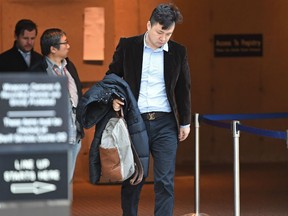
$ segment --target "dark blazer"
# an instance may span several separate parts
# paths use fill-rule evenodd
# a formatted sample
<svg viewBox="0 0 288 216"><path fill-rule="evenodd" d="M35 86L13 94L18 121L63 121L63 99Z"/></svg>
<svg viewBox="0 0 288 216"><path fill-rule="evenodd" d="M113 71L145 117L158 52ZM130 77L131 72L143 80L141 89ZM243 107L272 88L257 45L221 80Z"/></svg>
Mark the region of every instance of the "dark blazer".
<svg viewBox="0 0 288 216"><path fill-rule="evenodd" d="M66 58L67 63L66 67L69 72L73 78L75 82L77 90L77 92L79 100L81 99L82 95L82 85L80 80L78 74L77 70L75 66L69 59L70 58ZM48 64L47 63L45 59L45 57L42 57L40 61L36 62L29 70L29 72L40 72L47 73ZM82 126L77 125L78 132L80 133L82 139L84 136L84 131Z"/></svg>
<svg viewBox="0 0 288 216"><path fill-rule="evenodd" d="M10 49L0 54L0 72L20 72L29 70L29 69L23 57L16 46L14 41L14 46ZM34 64L42 59L42 55L32 50L31 53L31 61L30 68L33 67Z"/></svg>
<svg viewBox="0 0 288 216"><path fill-rule="evenodd" d="M176 120L178 124L183 125L191 124L191 115L190 76L190 71L185 47L171 40L168 42L169 52L164 51L164 76L167 96ZM138 99L140 89L143 57L144 39L144 35L145 34L128 38L121 38L114 53L112 62L109 66L107 74L114 73L121 77L123 77L130 87L137 101Z"/></svg>

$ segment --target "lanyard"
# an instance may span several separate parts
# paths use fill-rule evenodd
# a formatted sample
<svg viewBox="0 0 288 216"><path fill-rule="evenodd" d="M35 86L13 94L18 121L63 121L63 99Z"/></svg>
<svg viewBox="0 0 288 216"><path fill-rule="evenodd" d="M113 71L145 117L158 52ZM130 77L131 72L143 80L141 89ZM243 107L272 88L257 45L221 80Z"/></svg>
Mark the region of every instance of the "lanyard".
<svg viewBox="0 0 288 216"><path fill-rule="evenodd" d="M67 76L67 71L65 66L64 66L62 71L61 69L54 65L52 68L54 72L55 72L57 76ZM62 72L63 71L63 74Z"/></svg>

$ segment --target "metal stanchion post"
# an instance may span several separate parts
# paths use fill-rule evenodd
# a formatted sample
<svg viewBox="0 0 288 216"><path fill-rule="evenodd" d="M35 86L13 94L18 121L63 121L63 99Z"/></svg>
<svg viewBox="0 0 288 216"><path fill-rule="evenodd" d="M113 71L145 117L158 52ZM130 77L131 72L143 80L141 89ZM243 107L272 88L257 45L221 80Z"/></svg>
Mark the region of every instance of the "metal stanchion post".
<svg viewBox="0 0 288 216"><path fill-rule="evenodd" d="M199 199L200 195L199 174L199 127L200 129L199 120L199 114L195 114L195 173L194 180L195 200L195 204L194 209L195 207L195 212L196 216L199 214L199 205L200 200Z"/></svg>
<svg viewBox="0 0 288 216"><path fill-rule="evenodd" d="M234 147L234 216L240 216L240 179L239 160L239 142L240 132L241 131L237 130L237 124L239 124L239 121L233 121L233 129Z"/></svg>
<svg viewBox="0 0 288 216"><path fill-rule="evenodd" d="M203 213L199 213L200 211L200 207L199 209L200 203L200 186L199 181L200 177L199 175L200 171L199 160L199 130L200 126L199 121L199 115L197 112L195 115L195 123L194 121L195 127L195 165L194 184L195 195L194 200L194 207L195 213L191 213L183 215L184 216L210 216L208 215Z"/></svg>
<svg viewBox="0 0 288 216"><path fill-rule="evenodd" d="M286 146L288 149L288 130L286 130Z"/></svg>

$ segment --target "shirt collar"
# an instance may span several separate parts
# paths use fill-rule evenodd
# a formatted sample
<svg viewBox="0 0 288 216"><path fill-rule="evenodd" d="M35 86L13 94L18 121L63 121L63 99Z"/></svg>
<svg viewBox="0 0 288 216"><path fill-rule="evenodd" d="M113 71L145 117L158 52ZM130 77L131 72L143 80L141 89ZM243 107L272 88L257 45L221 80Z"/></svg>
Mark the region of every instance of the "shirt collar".
<svg viewBox="0 0 288 216"><path fill-rule="evenodd" d="M66 58L65 60L64 58L61 62L61 66L60 67L48 57L47 56L45 57L47 62L51 67L52 68L56 68L54 67L61 69L63 69L67 64Z"/></svg>
<svg viewBox="0 0 288 216"><path fill-rule="evenodd" d="M167 52L169 51L169 48L168 43L165 43L163 46L163 50Z"/></svg>
<svg viewBox="0 0 288 216"><path fill-rule="evenodd" d="M18 51L24 56L32 54L31 53L31 51L27 52L24 52L18 48Z"/></svg>

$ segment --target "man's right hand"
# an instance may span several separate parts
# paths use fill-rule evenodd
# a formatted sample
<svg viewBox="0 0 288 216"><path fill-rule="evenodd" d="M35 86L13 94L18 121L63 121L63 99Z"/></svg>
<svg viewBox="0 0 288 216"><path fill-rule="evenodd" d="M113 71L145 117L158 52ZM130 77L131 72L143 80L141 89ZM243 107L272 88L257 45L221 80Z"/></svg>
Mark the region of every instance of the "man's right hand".
<svg viewBox="0 0 288 216"><path fill-rule="evenodd" d="M112 104L114 111L120 111L122 105L123 107L124 103L124 102L118 99L114 99Z"/></svg>

